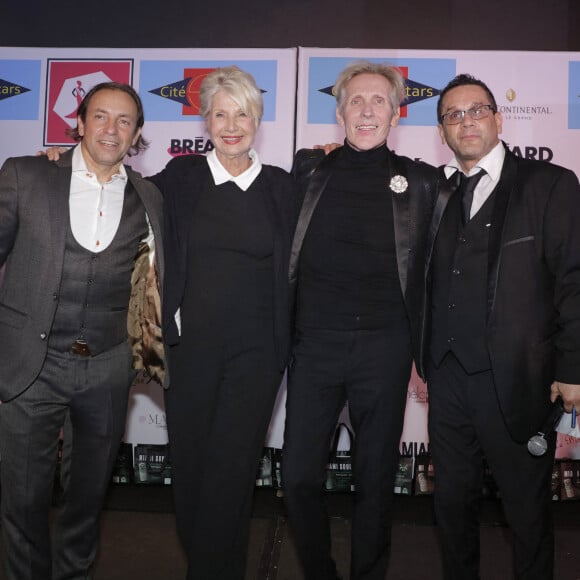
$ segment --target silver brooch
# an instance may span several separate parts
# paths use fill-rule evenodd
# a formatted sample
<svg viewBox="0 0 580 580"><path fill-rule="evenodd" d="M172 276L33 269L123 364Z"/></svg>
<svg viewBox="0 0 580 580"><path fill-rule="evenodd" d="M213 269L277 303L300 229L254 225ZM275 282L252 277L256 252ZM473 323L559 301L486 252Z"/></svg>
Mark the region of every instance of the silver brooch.
<svg viewBox="0 0 580 580"><path fill-rule="evenodd" d="M390 189L394 192L399 194L404 192L408 189L408 184L407 180L404 176L400 175L395 175L390 182Z"/></svg>

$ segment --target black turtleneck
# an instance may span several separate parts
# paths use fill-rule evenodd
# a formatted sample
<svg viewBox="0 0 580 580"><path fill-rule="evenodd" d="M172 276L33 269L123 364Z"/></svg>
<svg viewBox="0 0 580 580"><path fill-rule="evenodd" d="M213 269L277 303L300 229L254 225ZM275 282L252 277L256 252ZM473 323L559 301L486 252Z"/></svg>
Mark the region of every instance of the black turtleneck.
<svg viewBox="0 0 580 580"><path fill-rule="evenodd" d="M389 188L388 149L384 146L368 151L357 151L345 143L333 167L331 176L314 212L305 238L300 260L298 292L298 325L303 327L345 330L382 328L397 321L406 326L406 315L397 271L391 192Z"/></svg>

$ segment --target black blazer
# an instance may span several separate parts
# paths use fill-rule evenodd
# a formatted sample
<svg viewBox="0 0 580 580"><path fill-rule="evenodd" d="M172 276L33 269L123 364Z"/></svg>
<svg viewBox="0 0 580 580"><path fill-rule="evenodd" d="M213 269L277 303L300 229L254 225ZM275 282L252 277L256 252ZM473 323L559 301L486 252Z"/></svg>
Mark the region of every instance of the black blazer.
<svg viewBox="0 0 580 580"><path fill-rule="evenodd" d="M160 190L164 196L165 234L165 273L163 315L164 339L168 345L176 345L180 340L174 316L181 304L186 279L187 249L192 217L202 188L212 177L205 156L189 155L172 159L161 172L150 178ZM266 181L266 207L274 235L274 334L281 371L285 368L289 353L291 321L290 316L290 298L287 273L291 242L297 217L298 203L294 181L285 171L275 166L262 165L262 174Z"/></svg>
<svg viewBox="0 0 580 580"><path fill-rule="evenodd" d="M386 183L384 191L392 197L397 263L400 283L410 324L414 356L419 374L424 376L420 363L419 352L421 342L425 255L427 233L437 190L437 174L436 169L424 163L414 161L406 157L399 156L389 151L387 160L390 177L401 176L407 180L408 186L404 192L399 193L392 191ZM339 148L325 156L322 150L303 149L296 153L292 172L297 181L303 201L292 246L289 273L289 279L293 289L296 285L298 273L300 253L308 226L319 200L325 189L337 161L342 154L343 149Z"/></svg>
<svg viewBox="0 0 580 580"><path fill-rule="evenodd" d="M518 158L506 149L506 155L500 179L495 191L495 201L489 236L487 292L487 317L486 338L498 399L509 431L514 440L524 442L539 429L549 410L550 384L556 380L574 384L580 383L580 188L576 175L571 171L552 164ZM447 202L456 188L444 178L441 168L441 185L429 233L428 250L428 268L430 264L436 234ZM428 329L424 333L422 356L426 359L429 335Z"/></svg>

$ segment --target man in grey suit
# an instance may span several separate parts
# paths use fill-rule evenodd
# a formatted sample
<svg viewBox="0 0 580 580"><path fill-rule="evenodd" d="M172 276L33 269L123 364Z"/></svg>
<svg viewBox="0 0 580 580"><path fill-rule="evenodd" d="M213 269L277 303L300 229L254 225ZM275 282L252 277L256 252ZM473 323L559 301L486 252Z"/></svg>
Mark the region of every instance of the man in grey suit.
<svg viewBox="0 0 580 580"><path fill-rule="evenodd" d="M137 152L147 144L140 135L144 121L142 105L138 95L128 84L104 83L92 88L79 108L74 136L81 143L54 164L45 157L9 158L0 171L0 265L6 266L0 297L0 430L2 527L7 577L11 580L84 579L90 576L98 542L98 519L125 424L129 388L135 375L127 327L136 257L156 244L155 267L160 277L163 271L161 240L162 200L158 190L121 162L128 152ZM63 490L51 546L49 516L59 434L65 425L62 480Z"/></svg>

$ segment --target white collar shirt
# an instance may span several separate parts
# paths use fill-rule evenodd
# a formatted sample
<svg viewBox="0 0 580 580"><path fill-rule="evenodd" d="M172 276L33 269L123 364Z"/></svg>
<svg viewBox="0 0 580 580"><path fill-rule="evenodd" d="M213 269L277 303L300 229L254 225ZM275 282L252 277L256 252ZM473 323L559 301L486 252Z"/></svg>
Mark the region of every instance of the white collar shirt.
<svg viewBox="0 0 580 580"><path fill-rule="evenodd" d="M251 148L248 154L252 162L249 168L237 176L232 176L223 166L219 160L214 148L207 156L207 160L215 185L220 185L229 181L233 181L238 187L244 191L248 189L261 172L262 164L256 151Z"/></svg>
<svg viewBox="0 0 580 580"><path fill-rule="evenodd" d="M471 169L467 175L469 177L475 175L482 169L486 171L486 175L482 177L475 188L470 215L470 220L478 212L489 197L497 185L499 181L505 157L505 149L501 140L488 154L478 161L476 165ZM461 171L459 164L455 156L444 168L445 175L448 180L457 171Z"/></svg>

